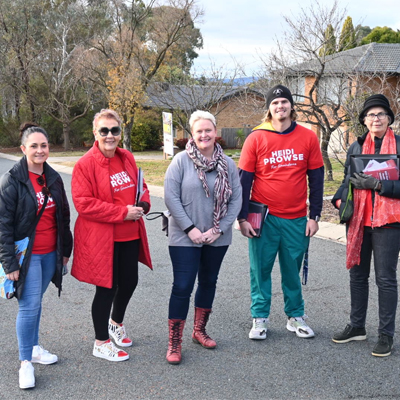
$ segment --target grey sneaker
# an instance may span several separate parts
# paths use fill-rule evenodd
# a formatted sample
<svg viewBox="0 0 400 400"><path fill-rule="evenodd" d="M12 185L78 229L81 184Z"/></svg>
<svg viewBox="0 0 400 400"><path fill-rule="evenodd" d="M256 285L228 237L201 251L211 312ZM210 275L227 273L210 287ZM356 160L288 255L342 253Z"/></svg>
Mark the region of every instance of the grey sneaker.
<svg viewBox="0 0 400 400"><path fill-rule="evenodd" d="M298 337L303 338L310 338L315 336L315 335L312 329L306 324L305 319L308 317L304 315L303 317L290 317L287 322L286 328L291 332L295 332Z"/></svg>
<svg viewBox="0 0 400 400"><path fill-rule="evenodd" d="M57 355L51 353L39 345L37 345L33 347L31 363L35 363L47 365L57 363L58 359Z"/></svg>
<svg viewBox="0 0 400 400"><path fill-rule="evenodd" d="M367 337L365 327L361 328L357 328L353 327L349 324L347 324L345 328L342 332L338 333L333 336L332 341L336 343L347 343L351 341L357 341L366 340Z"/></svg>
<svg viewBox="0 0 400 400"><path fill-rule="evenodd" d="M390 355L393 347L393 337L391 337L385 334L379 334L379 339L372 352L372 355L378 357L385 357Z"/></svg>
<svg viewBox="0 0 400 400"><path fill-rule="evenodd" d="M253 325L251 330L249 334L249 338L251 339L260 340L266 339L267 328L268 318L254 318L253 321Z"/></svg>

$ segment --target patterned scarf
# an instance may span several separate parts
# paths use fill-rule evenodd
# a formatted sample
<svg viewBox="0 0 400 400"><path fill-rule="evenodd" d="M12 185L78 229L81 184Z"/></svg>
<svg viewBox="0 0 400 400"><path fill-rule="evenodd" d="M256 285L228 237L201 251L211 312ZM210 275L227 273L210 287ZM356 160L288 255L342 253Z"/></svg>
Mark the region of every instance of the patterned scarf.
<svg viewBox="0 0 400 400"><path fill-rule="evenodd" d="M347 237L347 247L346 268L349 269L360 263L360 255L364 231L364 205L367 200L367 190L360 190L354 189L354 211L353 216L350 221ZM400 222L400 200L383 196L376 193L374 197L373 218L372 227L379 227L396 222ZM381 145L380 154L395 154L397 153L395 136L391 128L388 127ZM375 148L375 144L370 134L368 134L362 148L362 154L374 154Z"/></svg>
<svg viewBox="0 0 400 400"><path fill-rule="evenodd" d="M218 143L215 143L214 151L210 161L201 154L192 137L187 143L186 148L186 152L193 162L199 178L205 191L206 197L210 197L210 190L208 186L205 173L210 171L217 170L217 174L214 187L213 233L215 234L219 232L219 225L220 221L227 213L229 200L232 194L232 190L228 178L228 165L221 147Z"/></svg>

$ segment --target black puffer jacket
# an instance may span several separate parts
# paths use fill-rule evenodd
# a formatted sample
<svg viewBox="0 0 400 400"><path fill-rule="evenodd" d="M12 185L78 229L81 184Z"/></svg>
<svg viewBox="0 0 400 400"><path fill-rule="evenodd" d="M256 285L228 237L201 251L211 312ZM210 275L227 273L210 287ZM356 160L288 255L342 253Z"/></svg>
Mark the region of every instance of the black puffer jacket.
<svg viewBox="0 0 400 400"><path fill-rule="evenodd" d="M357 138L357 140L350 146L347 154L347 158L345 163L344 174L344 178L341 185L337 191L332 199L332 203L336 208L336 201L341 198L342 202L346 201L348 191L350 174L350 161L351 155L356 154L362 154L362 147L369 132L367 132L362 136ZM396 181L390 180L381 181L382 186L381 190L376 192L381 196L400 199L400 180ZM400 154L400 136L395 135L396 142L397 154ZM397 226L398 228L399 224L392 224Z"/></svg>
<svg viewBox="0 0 400 400"><path fill-rule="evenodd" d="M6 173L0 178L0 260L6 273L16 271L19 267L14 248L14 241L24 239L30 231L38 210L37 198L29 178L26 158L25 156ZM57 266L52 281L59 290L59 295L62 288L62 279L63 257L70 257L72 250L72 234L70 230L70 211L62 180L59 174L45 162L44 169L47 185L56 204L57 238ZM19 279L16 283L16 297L20 298L29 266L35 235L33 231L20 273Z"/></svg>

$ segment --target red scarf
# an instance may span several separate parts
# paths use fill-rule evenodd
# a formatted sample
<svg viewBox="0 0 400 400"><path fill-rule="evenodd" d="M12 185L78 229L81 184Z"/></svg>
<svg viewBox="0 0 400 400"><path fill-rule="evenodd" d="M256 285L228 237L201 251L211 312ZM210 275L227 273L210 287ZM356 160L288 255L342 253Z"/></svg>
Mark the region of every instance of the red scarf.
<svg viewBox="0 0 400 400"><path fill-rule="evenodd" d="M364 207L367 197L367 190L362 190L354 189L354 212L349 224L347 236L347 247L346 268L349 269L360 263L360 255L364 231ZM374 197L374 202L372 228L379 227L396 222L400 222L400 200L383 196L376 193ZM380 154L397 154L396 140L392 129L388 127L382 142ZM370 133L367 136L362 148L362 154L374 154L375 149L375 145Z"/></svg>

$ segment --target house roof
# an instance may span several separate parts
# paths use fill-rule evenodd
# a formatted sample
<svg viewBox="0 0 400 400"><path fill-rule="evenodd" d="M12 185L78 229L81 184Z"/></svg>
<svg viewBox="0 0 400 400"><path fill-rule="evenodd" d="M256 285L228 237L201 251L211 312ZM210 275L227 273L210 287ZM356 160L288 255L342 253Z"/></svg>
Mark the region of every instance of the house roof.
<svg viewBox="0 0 400 400"><path fill-rule="evenodd" d="M223 101L238 95L245 91L248 93L250 92L263 97L261 91L246 88L239 86L207 85L174 85L166 83L153 83L148 86L147 91L147 98L144 105L147 107L152 107L172 109L179 109L187 111L204 108Z"/></svg>
<svg viewBox="0 0 400 400"><path fill-rule="evenodd" d="M327 56L325 60L325 72L329 74L356 73L362 73L366 74L373 73L379 73L400 74L400 43L393 44L391 43L372 43L358 47L331 55ZM289 68L294 72L304 75L312 75L322 67L316 59L311 61L298 64Z"/></svg>

